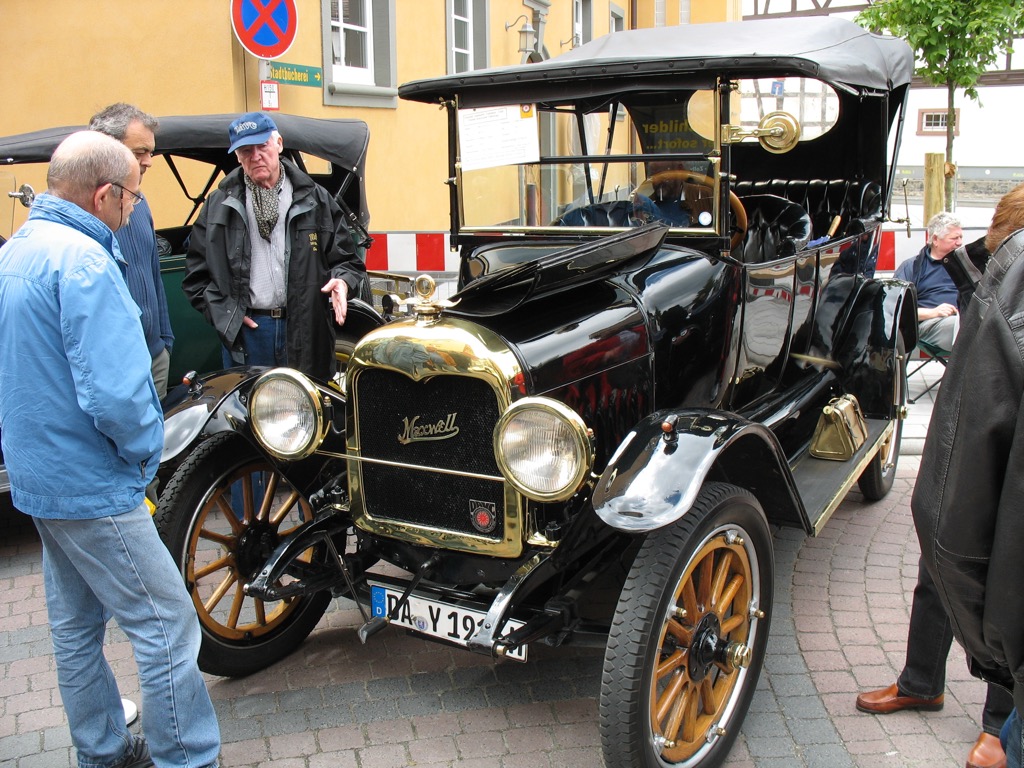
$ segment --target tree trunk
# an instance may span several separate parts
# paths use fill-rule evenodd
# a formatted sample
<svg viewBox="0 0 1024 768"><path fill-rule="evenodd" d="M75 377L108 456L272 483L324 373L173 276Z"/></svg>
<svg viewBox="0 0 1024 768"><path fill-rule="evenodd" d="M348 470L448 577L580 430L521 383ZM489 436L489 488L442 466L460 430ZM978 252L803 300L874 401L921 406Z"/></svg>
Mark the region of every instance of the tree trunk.
<svg viewBox="0 0 1024 768"><path fill-rule="evenodd" d="M956 126L956 116L954 104L955 85L951 79L947 83L947 112L945 186L945 211L952 211L953 205L955 178L953 159L953 145Z"/></svg>

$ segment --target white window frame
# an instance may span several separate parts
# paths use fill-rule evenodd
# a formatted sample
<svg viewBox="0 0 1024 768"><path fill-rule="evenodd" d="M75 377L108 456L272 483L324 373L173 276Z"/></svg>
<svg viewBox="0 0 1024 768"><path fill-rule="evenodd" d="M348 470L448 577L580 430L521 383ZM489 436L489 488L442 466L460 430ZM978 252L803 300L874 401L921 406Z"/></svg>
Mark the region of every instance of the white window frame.
<svg viewBox="0 0 1024 768"><path fill-rule="evenodd" d="M346 0L363 4L365 13L365 26L345 25L341 0L321 0L324 89L324 104L334 106L397 108L395 21L395 0ZM334 62L336 39L343 44L345 28L366 34L367 67L350 67ZM334 19L333 11L337 11L338 18Z"/></svg>
<svg viewBox="0 0 1024 768"><path fill-rule="evenodd" d="M373 30L371 0L339 0L335 5L339 12L340 19L331 18L332 54L332 81L365 85L374 84L373 59ZM344 65L344 44L350 34L360 36L364 41L364 48L366 56L366 67ZM361 26L344 20L344 4L352 6L361 6L365 24ZM333 53L337 54L343 63L333 63Z"/></svg>
<svg viewBox="0 0 1024 768"><path fill-rule="evenodd" d="M609 32L612 33L625 30L625 19L626 15L624 9L610 2L609 7Z"/></svg>
<svg viewBox="0 0 1024 768"><path fill-rule="evenodd" d="M457 16L455 12L455 0L446 0L447 68L447 72L451 74L485 68L488 64L489 38L488 34L489 18L489 7L488 0L466 0L467 16ZM468 49L460 49L456 47L455 26L456 20L463 20L468 26ZM456 63L458 53L465 53L468 59L468 69L458 69Z"/></svg>
<svg viewBox="0 0 1024 768"><path fill-rule="evenodd" d="M936 136L945 137L947 133L948 109L918 109L917 136ZM954 114L955 123L954 130L954 136L958 136L960 132L960 109L955 107ZM935 118L940 125L928 125L929 118Z"/></svg>

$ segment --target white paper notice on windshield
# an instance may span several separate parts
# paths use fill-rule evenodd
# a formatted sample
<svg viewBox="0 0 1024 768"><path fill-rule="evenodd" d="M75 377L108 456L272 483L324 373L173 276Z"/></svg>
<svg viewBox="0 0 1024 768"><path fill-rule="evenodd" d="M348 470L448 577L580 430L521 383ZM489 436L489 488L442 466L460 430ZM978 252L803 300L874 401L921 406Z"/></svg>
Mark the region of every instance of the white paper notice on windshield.
<svg viewBox="0 0 1024 768"><path fill-rule="evenodd" d="M463 171L539 161L539 133L535 107L531 104L459 110L458 114L461 166Z"/></svg>

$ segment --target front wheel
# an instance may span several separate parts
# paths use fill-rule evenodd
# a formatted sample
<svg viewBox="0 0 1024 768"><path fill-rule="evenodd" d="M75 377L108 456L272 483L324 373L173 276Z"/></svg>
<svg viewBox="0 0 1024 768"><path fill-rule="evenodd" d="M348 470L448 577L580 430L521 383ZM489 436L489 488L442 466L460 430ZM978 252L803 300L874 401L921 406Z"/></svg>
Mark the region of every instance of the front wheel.
<svg viewBox="0 0 1024 768"><path fill-rule="evenodd" d="M774 571L771 539L763 511L755 496L740 488L722 483L706 483L690 511L679 521L648 536L635 559L620 596L606 647L599 710L603 750L607 768L666 768L670 766L717 766L722 763L739 731L754 692L764 658L770 620Z"/></svg>
<svg viewBox="0 0 1024 768"><path fill-rule="evenodd" d="M267 602L247 595L243 587L257 575L278 543L297 527L312 518L312 510L302 496L243 438L224 432L201 443L177 469L161 496L155 519L160 535L180 570L199 616L202 634L199 665L203 671L223 676L243 676L263 669L293 651L318 623L332 598L328 591ZM324 554L313 547L301 556L307 562Z"/></svg>

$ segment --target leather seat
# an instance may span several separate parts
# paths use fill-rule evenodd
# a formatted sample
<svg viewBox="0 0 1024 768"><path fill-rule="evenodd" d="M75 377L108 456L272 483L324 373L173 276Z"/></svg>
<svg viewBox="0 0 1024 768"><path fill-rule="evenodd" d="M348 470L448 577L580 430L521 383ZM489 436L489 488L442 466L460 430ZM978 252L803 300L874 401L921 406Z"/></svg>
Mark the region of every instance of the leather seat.
<svg viewBox="0 0 1024 768"><path fill-rule="evenodd" d="M740 247L740 260L749 264L766 262L792 255L805 248L811 236L812 229L810 216L803 207L778 195L750 195L740 198L748 214L748 228Z"/></svg>

